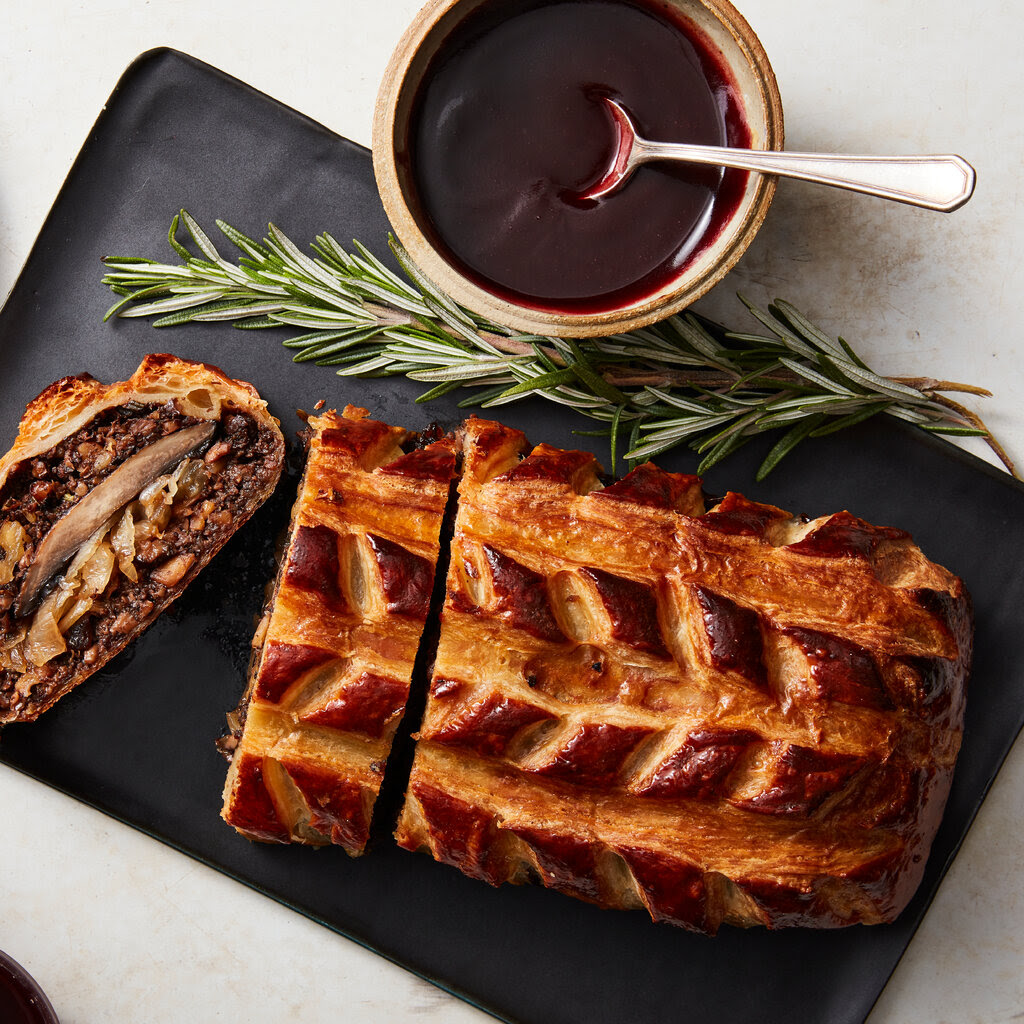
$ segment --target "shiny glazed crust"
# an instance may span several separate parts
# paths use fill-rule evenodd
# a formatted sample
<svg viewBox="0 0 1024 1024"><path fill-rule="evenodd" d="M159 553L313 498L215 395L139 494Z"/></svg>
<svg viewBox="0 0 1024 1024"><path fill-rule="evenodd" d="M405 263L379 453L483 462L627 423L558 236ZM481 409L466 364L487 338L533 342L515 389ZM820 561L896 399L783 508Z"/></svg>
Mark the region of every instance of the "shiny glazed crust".
<svg viewBox="0 0 1024 1024"><path fill-rule="evenodd" d="M66 377L50 385L26 406L13 447L0 460L0 504L14 471L31 460L47 461L47 453L108 411L132 404L162 406L170 402L181 416L216 422L233 413L246 414L269 439L259 487L249 488L245 507L237 510L229 529L220 530L216 543L207 540L175 583L153 589L145 606L149 608L113 641L108 641L89 664L83 664L57 687L46 681L52 664L25 670L3 694L6 703L0 710L0 723L34 720L133 641L179 596L229 538L271 494L279 477L284 457L284 441L278 423L251 384L229 378L216 366L180 359L170 354L149 354L128 380L105 385L88 375Z"/></svg>
<svg viewBox="0 0 1024 1024"><path fill-rule="evenodd" d="M312 431L307 467L294 509L289 539L274 592L254 641L253 673L237 718L244 723L225 786L222 817L246 837L260 841L341 845L351 856L362 853L368 838L370 821L394 735L405 708L414 661L429 611L442 520L455 467L455 443L451 437L403 454L407 431L365 418L367 411L348 406L341 417L332 411L308 420Z"/></svg>
<svg viewBox="0 0 1024 1024"><path fill-rule="evenodd" d="M435 667L397 839L490 884L532 880L604 907L645 908L654 919L713 934L721 924L825 927L892 921L918 886L946 799L960 742L972 633L971 602L959 578L928 561L903 531L873 526L845 512L806 521L732 493L706 511L699 479L645 466L603 488L592 455L527 445L523 434L479 419L465 425L462 481Z"/></svg>
<svg viewBox="0 0 1024 1024"><path fill-rule="evenodd" d="M182 413L201 419L218 420L225 408L249 413L261 423L279 432L278 421L268 413L266 403L251 384L231 379L215 366L180 359L170 354L149 354L128 380L105 385L88 375L65 377L53 383L28 404L20 422L18 434L12 447L0 461L0 489L4 486L13 467L26 460L42 454L84 426L105 410L129 403L158 404L171 400L177 403Z"/></svg>

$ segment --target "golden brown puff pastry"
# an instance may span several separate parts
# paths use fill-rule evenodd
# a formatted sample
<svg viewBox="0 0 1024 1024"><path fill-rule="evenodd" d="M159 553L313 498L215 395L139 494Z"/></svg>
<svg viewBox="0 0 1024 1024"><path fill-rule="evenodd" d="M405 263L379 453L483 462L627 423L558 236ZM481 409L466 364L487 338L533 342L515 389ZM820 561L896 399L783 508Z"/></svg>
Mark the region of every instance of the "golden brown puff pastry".
<svg viewBox="0 0 1024 1024"><path fill-rule="evenodd" d="M294 508L290 535L274 591L254 642L255 651L248 691L231 724L240 735L225 787L222 816L241 833L255 840L340 845L352 856L362 853L368 838L370 821L394 735L405 708L413 665L429 610L442 521L456 462L454 440L449 438L406 452L402 446L412 438L407 431L365 418L367 411L349 406L342 417L332 411L308 420L312 431L306 471Z"/></svg>
<svg viewBox="0 0 1024 1024"><path fill-rule="evenodd" d="M521 432L473 419L464 431L464 465L435 667L397 839L492 884L531 880L605 907L645 907L652 918L713 934L721 924L828 927L893 920L917 887L946 799L962 732L965 682L971 654L971 603L960 580L927 560L903 531L873 526L845 512L808 521L732 493L706 511L699 479L644 466L603 488L592 455L527 444Z"/></svg>
<svg viewBox="0 0 1024 1024"><path fill-rule="evenodd" d="M148 355L130 379L107 386L86 375L58 380L28 405L13 447L0 461L0 723L34 719L146 629L273 491L283 465L284 445L279 426L252 385L230 379L217 368L164 355Z"/></svg>

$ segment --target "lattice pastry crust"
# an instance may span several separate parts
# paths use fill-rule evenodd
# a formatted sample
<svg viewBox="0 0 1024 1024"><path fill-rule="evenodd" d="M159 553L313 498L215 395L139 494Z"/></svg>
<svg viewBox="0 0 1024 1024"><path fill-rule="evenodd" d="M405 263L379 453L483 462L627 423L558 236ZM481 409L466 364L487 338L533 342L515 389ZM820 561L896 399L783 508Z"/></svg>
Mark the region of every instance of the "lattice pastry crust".
<svg viewBox="0 0 1024 1024"><path fill-rule="evenodd" d="M397 838L402 847L418 849L490 883L533 881L605 907L645 907L655 919L713 934L721 924L828 927L893 920L916 889L945 803L960 742L972 630L969 598L960 580L927 560L903 531L873 526L844 511L808 522L732 493L706 511L699 479L644 466L606 488L590 454L528 446L523 433L473 419L463 429L463 468L435 668Z"/></svg>
<svg viewBox="0 0 1024 1024"><path fill-rule="evenodd" d="M240 832L253 840L341 845L350 855L362 854L393 737L405 708L414 661L428 613L443 517L455 463L455 444L450 437L405 453L402 447L412 437L407 431L365 418L366 410L348 407L341 416L332 411L308 420L312 432L306 470L293 512L290 534L274 592L254 640L253 672L235 722L240 734L225 787L222 817Z"/></svg>

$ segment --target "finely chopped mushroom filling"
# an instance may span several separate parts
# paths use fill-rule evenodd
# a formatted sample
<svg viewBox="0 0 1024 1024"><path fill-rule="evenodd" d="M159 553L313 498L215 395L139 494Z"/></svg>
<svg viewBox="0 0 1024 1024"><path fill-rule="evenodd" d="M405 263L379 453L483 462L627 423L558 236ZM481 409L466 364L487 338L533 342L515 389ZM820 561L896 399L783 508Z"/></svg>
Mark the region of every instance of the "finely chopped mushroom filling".
<svg viewBox="0 0 1024 1024"><path fill-rule="evenodd" d="M277 468L275 435L246 413L227 409L216 424L183 414L173 400L157 406L132 403L108 410L43 454L25 461L13 470L0 497L0 712L44 703L82 668L100 665L175 596L181 585L236 528L236 517L245 515L253 494L264 490ZM98 519L98 524L80 543L76 534ZM70 537L72 550L52 543ZM104 508L104 494L114 506Z"/></svg>

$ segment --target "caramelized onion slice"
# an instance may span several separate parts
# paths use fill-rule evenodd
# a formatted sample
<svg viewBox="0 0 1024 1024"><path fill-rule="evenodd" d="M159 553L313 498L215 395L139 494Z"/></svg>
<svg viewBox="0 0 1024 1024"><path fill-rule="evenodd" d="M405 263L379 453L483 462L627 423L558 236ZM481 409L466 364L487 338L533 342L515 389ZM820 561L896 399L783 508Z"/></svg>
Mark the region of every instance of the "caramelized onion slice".
<svg viewBox="0 0 1024 1024"><path fill-rule="evenodd" d="M213 435L216 429L216 422L207 421L164 436L128 459L80 501L49 530L41 544L22 584L14 610L18 618L27 615L37 607L44 585L101 525L137 495L148 484Z"/></svg>
<svg viewBox="0 0 1024 1024"><path fill-rule="evenodd" d="M138 573L134 566L135 550L135 522L130 508L125 510L117 526L111 533L111 545L117 557L120 570L126 577L134 583L138 583Z"/></svg>
<svg viewBox="0 0 1024 1024"><path fill-rule="evenodd" d="M0 581L0 585L8 583L12 580L16 566L24 554L28 543L28 537L22 525L17 520L11 520L4 523L0 529Z"/></svg>

